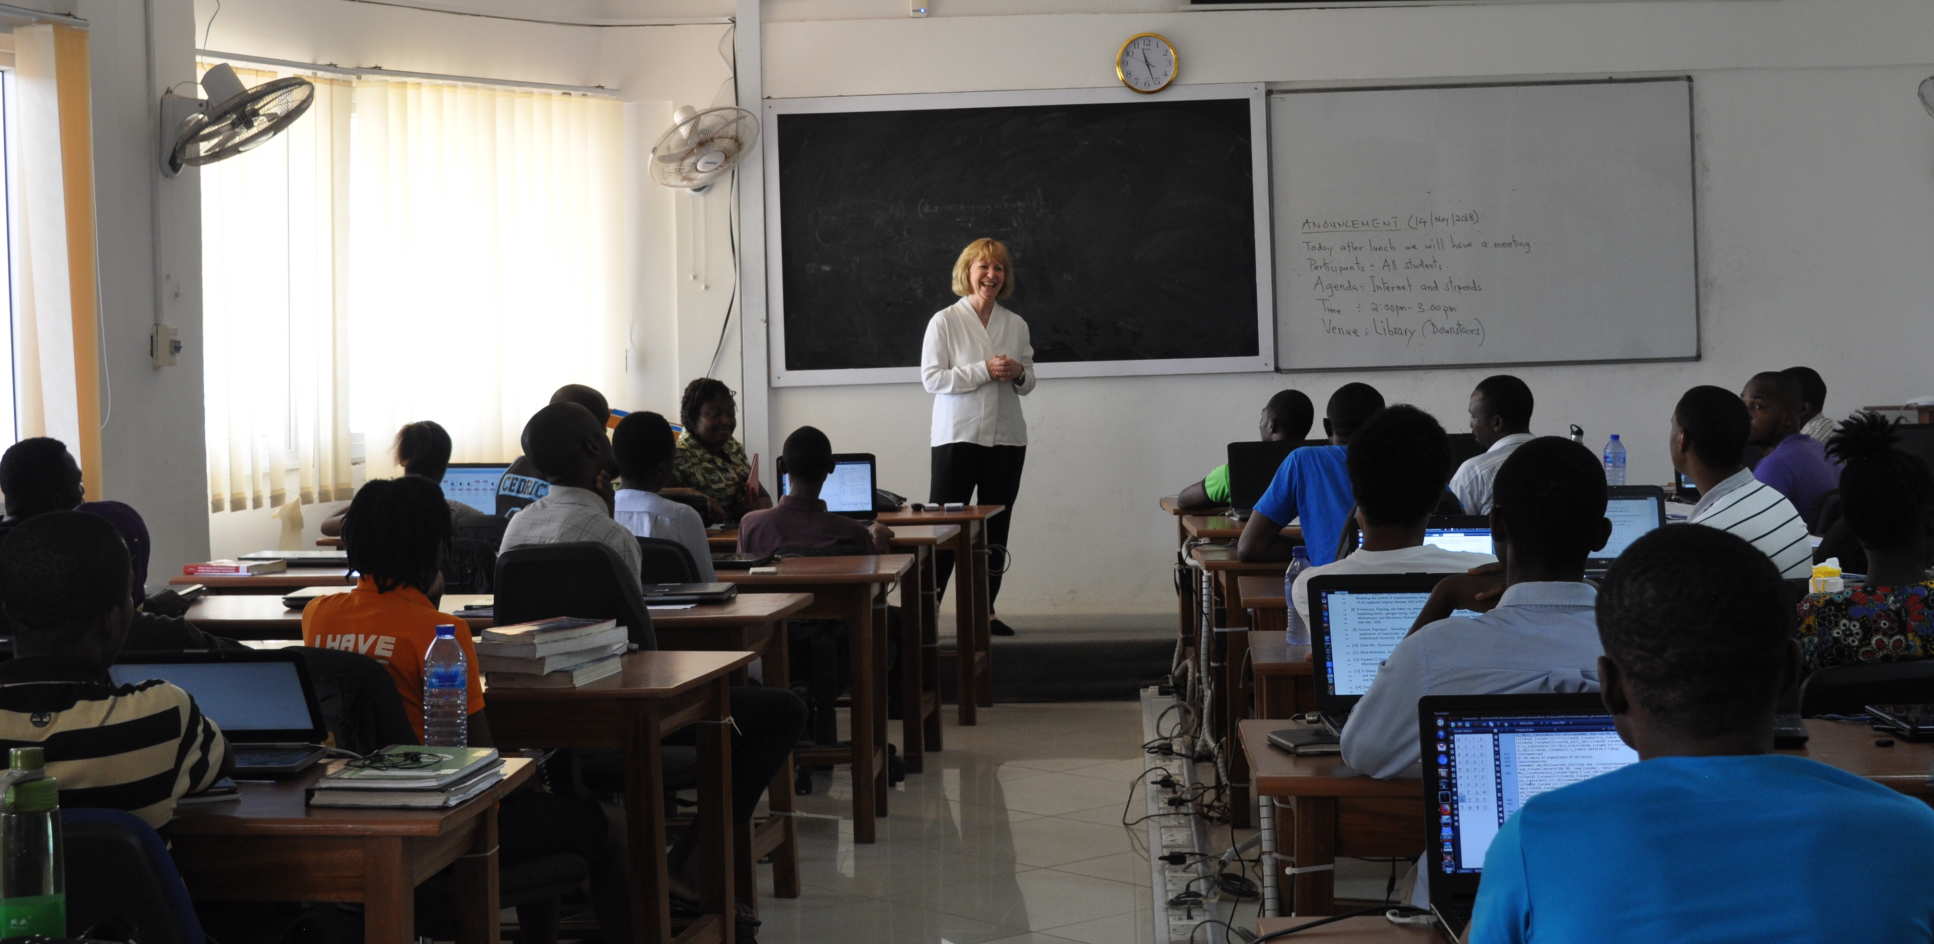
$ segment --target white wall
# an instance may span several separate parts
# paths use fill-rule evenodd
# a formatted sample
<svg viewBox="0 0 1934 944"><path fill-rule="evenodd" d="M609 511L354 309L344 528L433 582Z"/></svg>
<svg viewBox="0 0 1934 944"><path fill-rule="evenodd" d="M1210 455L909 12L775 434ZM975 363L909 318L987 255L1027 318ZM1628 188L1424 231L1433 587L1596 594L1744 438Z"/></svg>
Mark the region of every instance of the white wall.
<svg viewBox="0 0 1934 944"><path fill-rule="evenodd" d="M1920 353L1934 336L1924 272L1934 235L1934 125L1914 97L1915 84L1933 70L1934 6L1918 0L1816 0L1567 4L1236 13L1150 12L1147 0L1081 3L1126 11L1118 14L949 16L947 11L1009 13L1014 5L995 0L936 0L933 19L909 20L902 4L860 0L832 4L774 0L778 11L848 18L766 23L765 89L772 98L1087 86L1110 84L1114 49L1130 33L1157 29L1178 43L1187 82L1353 83L1685 71L1696 74L1704 359L1693 363L1528 368L1517 372L1537 391L1537 430L1558 433L1571 421L1586 426L1595 445L1615 431L1630 442L1633 481L1663 481L1669 474L1662 447L1671 405L1688 386L1709 382L1736 389L1755 370L1809 362L1827 377L1832 410L1934 392ZM1011 544L1018 560L1001 608L1014 614L1162 612L1172 604L1165 561L1174 525L1155 510L1154 499L1200 477L1229 440L1248 436L1255 410L1277 388L1296 385L1320 403L1347 379L1368 379L1393 402L1416 402L1458 430L1471 384L1492 371L1463 369L1044 381L1027 405L1033 443ZM883 485L918 495L927 487L927 398L914 386L775 390L773 436L810 421L842 447L879 453ZM937 272L935 308L947 301Z"/></svg>

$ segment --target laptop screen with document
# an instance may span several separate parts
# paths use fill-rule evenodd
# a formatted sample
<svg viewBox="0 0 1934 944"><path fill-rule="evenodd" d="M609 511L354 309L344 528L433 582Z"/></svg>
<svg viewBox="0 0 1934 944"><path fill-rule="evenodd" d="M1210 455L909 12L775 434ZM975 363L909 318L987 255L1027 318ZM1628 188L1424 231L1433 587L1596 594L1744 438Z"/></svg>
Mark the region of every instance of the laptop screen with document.
<svg viewBox="0 0 1934 944"><path fill-rule="evenodd" d="M1663 525L1665 521L1663 489L1657 486L1614 486L1609 489L1606 516L1613 525L1612 533L1604 547L1592 553L1587 566L1601 572L1628 547L1645 534Z"/></svg>
<svg viewBox="0 0 1934 944"><path fill-rule="evenodd" d="M508 464L464 463L453 463L446 470L441 485L445 500L461 502L486 515L495 515L496 501L500 480L508 469Z"/></svg>
<svg viewBox="0 0 1934 944"><path fill-rule="evenodd" d="M825 502L828 511L850 517L869 518L874 517L875 457L871 454L834 454L832 469L820 491L820 499ZM782 496L790 494L791 478L781 457L778 468L780 479L780 491Z"/></svg>

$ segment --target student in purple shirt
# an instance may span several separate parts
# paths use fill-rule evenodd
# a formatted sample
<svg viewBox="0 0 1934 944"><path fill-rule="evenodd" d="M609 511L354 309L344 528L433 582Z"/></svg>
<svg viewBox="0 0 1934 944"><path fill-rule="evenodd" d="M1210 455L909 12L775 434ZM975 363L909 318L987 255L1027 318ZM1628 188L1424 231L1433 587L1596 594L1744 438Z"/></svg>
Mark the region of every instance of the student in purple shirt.
<svg viewBox="0 0 1934 944"><path fill-rule="evenodd" d="M747 513L739 526L738 551L762 556L783 551L802 552L844 551L857 554L888 552L893 532L877 522L866 523L827 511L825 502L819 498L824 482L833 469L832 447L824 432L807 425L790 434L782 447L789 483L788 493L772 508Z"/></svg>
<svg viewBox="0 0 1934 944"><path fill-rule="evenodd" d="M1785 495L1813 528L1823 496L1838 487L1839 469L1826 457L1823 444L1800 432L1804 396L1797 378L1778 372L1764 372L1754 375L1740 395L1751 417L1750 444L1768 450L1753 468L1755 478Z"/></svg>

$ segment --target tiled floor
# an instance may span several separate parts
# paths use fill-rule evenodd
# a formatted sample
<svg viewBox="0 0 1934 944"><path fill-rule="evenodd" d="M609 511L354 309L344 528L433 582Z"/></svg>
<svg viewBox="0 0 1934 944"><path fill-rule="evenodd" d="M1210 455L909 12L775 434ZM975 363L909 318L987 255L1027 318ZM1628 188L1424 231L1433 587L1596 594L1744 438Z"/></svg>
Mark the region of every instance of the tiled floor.
<svg viewBox="0 0 1934 944"><path fill-rule="evenodd" d="M978 727L958 728L948 710L945 752L928 755L926 772L910 776L891 796L891 813L874 845L854 845L850 817L850 780L842 769L812 796L800 798L801 871L806 892L794 901L762 897L760 944L1133 944L1150 941L1150 875L1134 838L1119 824L1124 802L1142 769L1140 706L1127 702L1014 704L983 709Z"/></svg>

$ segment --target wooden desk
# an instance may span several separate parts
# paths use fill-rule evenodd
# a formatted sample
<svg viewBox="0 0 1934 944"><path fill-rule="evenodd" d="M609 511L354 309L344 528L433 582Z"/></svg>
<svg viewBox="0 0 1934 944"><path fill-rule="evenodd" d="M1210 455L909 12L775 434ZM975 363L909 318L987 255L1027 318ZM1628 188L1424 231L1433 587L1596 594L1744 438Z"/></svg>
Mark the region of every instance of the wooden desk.
<svg viewBox="0 0 1934 944"><path fill-rule="evenodd" d="M320 765L301 777L274 783L241 782L235 801L180 807L166 832L176 864L192 896L199 902L329 901L362 903L364 911L364 940L373 944L402 944L415 940L414 889L431 876L453 865L451 899L460 923L459 941L479 943L498 941L499 915L497 806L502 797L531 778L536 765L527 758L506 758L503 780L481 796L450 810L400 810L309 808L305 792L325 770Z"/></svg>
<svg viewBox="0 0 1934 944"><path fill-rule="evenodd" d="M1249 717L1272 717L1252 714L1255 692L1253 683L1251 639L1271 634L1279 647L1283 641L1287 613L1283 578L1276 576L1240 576L1235 582L1252 630L1223 635L1222 676L1218 682L1221 699L1217 710L1233 729L1233 724ZM1231 816L1238 829L1252 826L1253 805L1248 780L1247 759L1239 739L1231 737L1229 744L1229 774L1232 781Z"/></svg>
<svg viewBox="0 0 1934 944"><path fill-rule="evenodd" d="M985 522L1007 511L1004 505L969 505L958 511L943 511L930 507L920 513L904 509L879 516L877 520L891 528L927 525L956 525L962 529L951 543L958 566L956 613L956 650L959 673L958 722L963 725L977 725L977 706L992 706L991 618L992 606L989 585L991 555Z"/></svg>
<svg viewBox="0 0 1934 944"><path fill-rule="evenodd" d="M960 525L902 525L893 528L893 548L914 551L914 579L901 581L900 592L905 625L900 626L901 657L898 675L902 724L902 752L908 773L924 772L924 752L943 750L942 699L939 686L940 648L937 633L938 601L937 548L959 542L964 530Z"/></svg>
<svg viewBox="0 0 1934 944"><path fill-rule="evenodd" d="M1234 721L1242 714L1248 690L1243 678L1249 619L1242 588L1242 577L1262 578L1259 585L1265 588L1272 579L1276 586L1272 592L1278 596L1288 561L1241 562L1233 545L1200 544L1190 548L1191 557L1201 569L1200 645L1208 647L1198 655L1197 667L1205 676L1213 674L1216 696L1208 707L1207 728L1211 737L1233 753L1241 750L1234 742ZM1250 825L1249 803L1232 804L1232 815L1239 829ZM1214 603L1218 596L1223 601L1219 619Z"/></svg>
<svg viewBox="0 0 1934 944"><path fill-rule="evenodd" d="M1254 696L1251 703L1251 717L1263 719L1286 719L1294 714L1315 710L1314 669L1309 646L1289 646L1281 632L1252 631L1247 634Z"/></svg>
<svg viewBox="0 0 1934 944"><path fill-rule="evenodd" d="M180 575L169 578L169 586L181 586L200 584L206 586L211 594L282 594L290 590L319 586L353 586L355 581L346 567L293 567L279 573L244 576L190 576Z"/></svg>
<svg viewBox="0 0 1934 944"><path fill-rule="evenodd" d="M1334 908L1334 870L1335 857L1417 857L1426 846L1420 779L1375 780L1356 772L1334 755L1306 757L1291 755L1266 744L1270 731L1286 726L1282 721L1248 720L1239 724L1239 736L1248 755L1255 795L1274 799L1277 808L1289 807L1293 821L1287 855L1297 869L1318 869L1298 872L1287 880L1295 914L1329 914Z"/></svg>
<svg viewBox="0 0 1934 944"><path fill-rule="evenodd" d="M1178 655L1174 667L1179 668L1185 655L1193 651L1197 626L1198 598L1199 587L1196 581L1183 580L1178 582ZM1157 501L1161 510L1175 519L1177 535L1177 555L1186 554L1190 538L1184 519L1191 513L1181 509L1176 496L1163 496Z"/></svg>
<svg viewBox="0 0 1934 944"><path fill-rule="evenodd" d="M1202 540L1226 541L1239 538L1244 528L1244 522L1225 515L1211 515L1189 514L1181 518L1182 531L1186 537Z"/></svg>
<svg viewBox="0 0 1934 944"><path fill-rule="evenodd" d="M879 591L906 575L914 564L912 555L880 555L786 558L778 562L775 573L756 574L745 571L720 571L719 580L733 583L745 591L810 593L815 600L800 617L844 620L852 632L852 682L851 747L828 746L797 751L795 756L800 763L852 764L855 842L874 843L878 817L886 817L889 792L885 759L886 721L883 665L886 660L885 634L876 631L875 612Z"/></svg>
<svg viewBox="0 0 1934 944"><path fill-rule="evenodd" d="M239 640L272 639L300 640L301 636L301 611L285 608L279 595L257 594L210 594L203 596L194 602L183 616L188 622L211 634Z"/></svg>
<svg viewBox="0 0 1934 944"><path fill-rule="evenodd" d="M1396 925L1379 916L1364 916L1345 919L1335 923L1299 932L1286 940L1301 944L1433 944L1439 944L1446 940L1435 926L1424 928ZM1308 916L1289 918L1261 918L1257 929L1260 934L1268 934L1300 926L1316 919Z"/></svg>
<svg viewBox="0 0 1934 944"><path fill-rule="evenodd" d="M1892 747L1878 747L1874 741L1890 736L1875 731L1865 722L1844 722L1819 719L1805 719L1809 740L1803 749L1779 752L1804 756L1925 801L1934 806L1934 786L1930 782L1930 770L1934 768L1934 742L1910 742L1894 736Z"/></svg>
<svg viewBox="0 0 1934 944"><path fill-rule="evenodd" d="M733 841L730 728L724 724L729 712L729 678L753 659L753 652L655 652L627 653L622 674L572 689L492 688L487 694L491 726L499 744L621 751L625 770L624 806L630 876L632 919L640 942L733 942L735 931L734 846L744 847L745 840ZM692 724L699 724L698 849L703 870L701 916L676 938L671 932L662 739Z"/></svg>
<svg viewBox="0 0 1934 944"><path fill-rule="evenodd" d="M334 548L339 548L343 546L343 540L339 537L321 537L316 542L317 547Z"/></svg>

